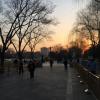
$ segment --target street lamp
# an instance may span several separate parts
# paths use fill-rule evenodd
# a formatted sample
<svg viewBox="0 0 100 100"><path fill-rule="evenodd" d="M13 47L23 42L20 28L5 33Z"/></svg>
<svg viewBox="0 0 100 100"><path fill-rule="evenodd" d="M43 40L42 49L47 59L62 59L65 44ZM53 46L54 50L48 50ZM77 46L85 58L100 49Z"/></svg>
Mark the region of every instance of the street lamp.
<svg viewBox="0 0 100 100"><path fill-rule="evenodd" d="M2 35L2 31L0 27L0 37Z"/></svg>

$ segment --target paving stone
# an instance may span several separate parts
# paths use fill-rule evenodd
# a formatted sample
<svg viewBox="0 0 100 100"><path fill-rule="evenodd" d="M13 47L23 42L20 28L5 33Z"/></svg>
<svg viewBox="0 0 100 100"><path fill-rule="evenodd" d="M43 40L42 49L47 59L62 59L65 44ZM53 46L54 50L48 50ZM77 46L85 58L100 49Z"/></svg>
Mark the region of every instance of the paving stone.
<svg viewBox="0 0 100 100"><path fill-rule="evenodd" d="M57 64L55 63L52 70L50 69L49 64L44 64L43 68L37 68L35 72L35 78L30 80L29 78L29 74L26 70L22 76L17 75L17 73L11 72L9 76L5 75L0 75L0 100L95 100L94 96L91 94L88 95L83 92L85 86L79 83L80 80L79 79L77 76L77 73L74 68L70 68L70 66L65 72L63 64Z"/></svg>

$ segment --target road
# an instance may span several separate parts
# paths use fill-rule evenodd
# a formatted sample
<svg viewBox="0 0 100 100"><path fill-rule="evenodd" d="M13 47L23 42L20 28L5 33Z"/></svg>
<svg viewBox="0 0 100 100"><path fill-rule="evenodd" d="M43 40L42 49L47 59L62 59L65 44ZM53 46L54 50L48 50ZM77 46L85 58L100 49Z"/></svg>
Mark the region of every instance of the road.
<svg viewBox="0 0 100 100"><path fill-rule="evenodd" d="M86 88L86 85L80 84L80 80L77 76L78 74L75 70L74 68L68 67L67 71L66 69L65 71L63 64L56 64L56 62L51 70L48 63L45 63L43 66L43 68L37 68L35 71L35 77L34 79L30 79L29 76L29 74L26 70L23 75L20 76L15 73L11 74L8 76L7 74L3 75L0 75L0 100L96 100L94 96L90 93L88 94L84 93L84 89Z"/></svg>

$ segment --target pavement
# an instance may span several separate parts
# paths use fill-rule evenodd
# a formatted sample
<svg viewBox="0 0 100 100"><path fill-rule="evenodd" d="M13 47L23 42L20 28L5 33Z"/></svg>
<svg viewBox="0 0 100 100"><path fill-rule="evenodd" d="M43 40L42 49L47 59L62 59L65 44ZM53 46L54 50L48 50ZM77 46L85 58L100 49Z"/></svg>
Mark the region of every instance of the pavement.
<svg viewBox="0 0 100 100"><path fill-rule="evenodd" d="M63 64L54 64L52 69L51 70L48 63L45 63L43 66L43 68L37 68L35 71L35 77L34 79L30 79L29 76L29 74L27 70L26 69L22 76L21 74L20 76L14 71L15 72L6 73L2 75L0 75L0 100L96 100L95 96L91 93L85 93L84 90L88 87L84 84L80 84L80 80L82 80L78 77L78 74L74 68L70 67L69 66L67 70L65 70Z"/></svg>

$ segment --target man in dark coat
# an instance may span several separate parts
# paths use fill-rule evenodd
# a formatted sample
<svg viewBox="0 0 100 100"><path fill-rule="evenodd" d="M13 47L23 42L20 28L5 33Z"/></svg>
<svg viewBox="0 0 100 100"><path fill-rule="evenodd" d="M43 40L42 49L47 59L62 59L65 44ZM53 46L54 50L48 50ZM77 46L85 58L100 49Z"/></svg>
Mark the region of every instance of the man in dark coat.
<svg viewBox="0 0 100 100"><path fill-rule="evenodd" d="M63 63L64 63L65 70L67 70L67 60L65 59Z"/></svg>
<svg viewBox="0 0 100 100"><path fill-rule="evenodd" d="M30 73L30 79L33 78L34 78L35 65L35 62L33 61L34 62L30 61L28 65L28 70Z"/></svg>

